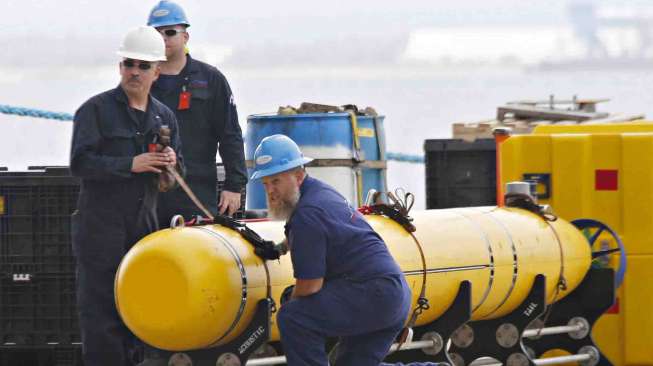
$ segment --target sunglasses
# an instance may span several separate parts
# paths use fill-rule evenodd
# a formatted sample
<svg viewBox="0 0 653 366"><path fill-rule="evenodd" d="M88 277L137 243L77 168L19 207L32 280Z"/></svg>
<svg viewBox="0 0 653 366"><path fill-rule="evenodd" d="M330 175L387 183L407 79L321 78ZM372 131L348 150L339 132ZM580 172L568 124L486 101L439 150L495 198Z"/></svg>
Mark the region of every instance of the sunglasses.
<svg viewBox="0 0 653 366"><path fill-rule="evenodd" d="M131 68L136 66L141 70L149 70L152 66L152 64L147 62L141 62L136 65L134 60L130 59L126 59L122 61L122 65L126 68Z"/></svg>
<svg viewBox="0 0 653 366"><path fill-rule="evenodd" d="M185 30L173 29L167 29L159 32L161 33L161 34L166 36L171 37L175 36L180 33L184 33L186 32Z"/></svg>

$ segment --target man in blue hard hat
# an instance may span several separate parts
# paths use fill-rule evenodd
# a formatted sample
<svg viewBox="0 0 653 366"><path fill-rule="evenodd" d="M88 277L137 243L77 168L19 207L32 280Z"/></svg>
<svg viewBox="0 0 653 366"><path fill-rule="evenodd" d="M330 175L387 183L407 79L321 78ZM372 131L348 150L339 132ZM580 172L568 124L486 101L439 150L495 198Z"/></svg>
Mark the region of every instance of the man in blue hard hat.
<svg viewBox="0 0 653 366"><path fill-rule="evenodd" d="M296 282L289 300L282 305L277 315L277 321L285 354L289 365L328 365L325 343L326 337L340 337L335 366L378 366L406 321L411 301L411 294L400 268L388 251L384 242L358 211L351 206L343 196L330 186L307 175L304 165L312 160L303 155L294 141L284 135L273 135L263 139L256 149L254 159L255 169L250 179L261 179L266 192L269 214L274 219L286 221L286 236Z"/></svg>
<svg viewBox="0 0 653 366"><path fill-rule="evenodd" d="M213 215L217 213L233 215L241 206L241 191L247 182L247 173L245 164L243 139L233 95L225 76L213 66L193 59L185 50L189 37L188 28L190 24L183 9L174 2L163 0L154 6L149 14L148 25L156 28L161 34L165 42L167 60L161 63L161 74L152 89L153 95L174 111L178 119L186 167L186 179L188 184L201 201ZM158 206L160 223L168 225L173 214L181 214L186 217L203 214L180 188L161 195ZM219 199L217 193L216 153L219 151L225 170L225 181Z"/></svg>
<svg viewBox="0 0 653 366"><path fill-rule="evenodd" d="M153 27L141 26L127 33L118 53L122 58L119 67L121 77L120 86L88 99L75 113L70 160L70 168L73 175L82 179L77 209L72 218L73 251L76 259L77 283L77 301L83 346L83 362L85 366L120 366L133 365L135 360L136 339L122 322L115 307L114 286L115 273L124 255L138 240L157 229L156 205L158 192L170 188L173 181L167 169L177 166L180 171L179 139L176 118L173 112L150 95L150 87L159 74L158 63L165 60L165 46L158 32ZM167 142L168 129L170 138Z"/></svg>

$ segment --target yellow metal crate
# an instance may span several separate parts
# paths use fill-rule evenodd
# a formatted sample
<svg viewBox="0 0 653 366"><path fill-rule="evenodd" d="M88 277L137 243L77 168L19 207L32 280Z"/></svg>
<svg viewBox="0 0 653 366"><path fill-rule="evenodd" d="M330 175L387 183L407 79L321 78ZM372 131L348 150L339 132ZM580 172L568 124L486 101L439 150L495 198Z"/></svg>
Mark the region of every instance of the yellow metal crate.
<svg viewBox="0 0 653 366"><path fill-rule="evenodd" d="M593 134L604 133L616 133L639 132L653 132L653 121L639 120L631 122L617 123L595 124L588 123L584 124L562 125L558 124L540 125L535 127L532 133L535 134L545 134L576 133L589 133Z"/></svg>
<svg viewBox="0 0 653 366"><path fill-rule="evenodd" d="M653 306L653 291L650 281L653 277L653 255L634 255L628 257L628 269L624 286L624 293L621 312L624 318L623 330L625 335L624 350L624 365L653 365L653 317L651 313Z"/></svg>
<svg viewBox="0 0 653 366"><path fill-rule="evenodd" d="M653 277L653 169L653 124L648 123L632 124L564 126L539 126L533 135L512 136L502 145L501 170L501 183L531 178L539 180L538 189L541 203L551 204L556 214L565 219L591 218L604 222L618 232L626 247L628 264L624 284L618 292L618 313L604 315L595 326L594 336L598 344L615 365L653 365L653 318L650 314L653 307L653 287L648 283ZM618 262L616 256L609 262L615 267ZM613 248L615 243L607 243Z"/></svg>

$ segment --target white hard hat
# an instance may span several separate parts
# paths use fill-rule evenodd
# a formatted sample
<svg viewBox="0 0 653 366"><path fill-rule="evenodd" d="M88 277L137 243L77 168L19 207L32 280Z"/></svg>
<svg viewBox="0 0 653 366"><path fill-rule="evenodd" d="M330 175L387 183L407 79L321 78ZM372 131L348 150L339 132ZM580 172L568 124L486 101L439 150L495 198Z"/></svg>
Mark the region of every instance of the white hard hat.
<svg viewBox="0 0 653 366"><path fill-rule="evenodd" d="M165 44L162 36L155 28L148 26L140 26L129 31L123 41L117 54L122 57L127 58L144 61L166 61L165 50Z"/></svg>

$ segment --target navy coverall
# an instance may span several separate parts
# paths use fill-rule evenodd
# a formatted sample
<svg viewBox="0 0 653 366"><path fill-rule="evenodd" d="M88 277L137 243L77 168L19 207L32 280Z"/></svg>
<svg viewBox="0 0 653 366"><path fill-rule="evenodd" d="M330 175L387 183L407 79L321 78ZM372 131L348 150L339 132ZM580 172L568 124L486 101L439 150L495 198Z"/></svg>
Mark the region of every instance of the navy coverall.
<svg viewBox="0 0 653 366"><path fill-rule="evenodd" d="M176 118L173 112L151 96L143 119L139 120L138 113L129 107L127 97L122 88L118 87L93 97L83 104L75 113L70 162L70 167L73 175L81 178L81 188L77 209L72 218L73 251L77 261L77 299L83 346L83 358L85 366L119 366L132 364L135 339L122 322L115 308L114 293L114 278L119 263L128 250L141 238L157 229L156 205L158 190L158 175L151 173L131 173L133 157L147 151L147 144L151 142L161 126L166 124L171 130L171 146L177 154L178 161L182 163Z"/></svg>
<svg viewBox="0 0 653 366"><path fill-rule="evenodd" d="M223 189L232 192L240 192L247 182L242 133L238 120L237 112L232 93L226 78L214 67L196 60L187 55L187 63L180 73L173 89L165 88L161 79L152 86L152 94L175 112L180 128L180 136L183 143L182 151L186 167L186 181L198 198L214 216L217 212L217 185L216 154L218 149L224 165L226 176ZM194 215L202 215L201 211L196 207L180 187L160 195L159 200L159 217L161 225L167 227L173 214L181 214L186 218ZM183 92L189 99L188 106L180 101Z"/></svg>
<svg viewBox="0 0 653 366"><path fill-rule="evenodd" d="M411 294L401 270L389 253L384 242L357 211L349 205L346 199L329 186L311 177L306 177L300 188L301 196L293 215L285 225L295 278L300 279L324 279L323 287L312 295L296 298L283 304L278 313L277 320L283 346L289 366L310 365L328 366L324 342L327 337L340 337L336 366L379 366L407 318L411 301Z"/></svg>

